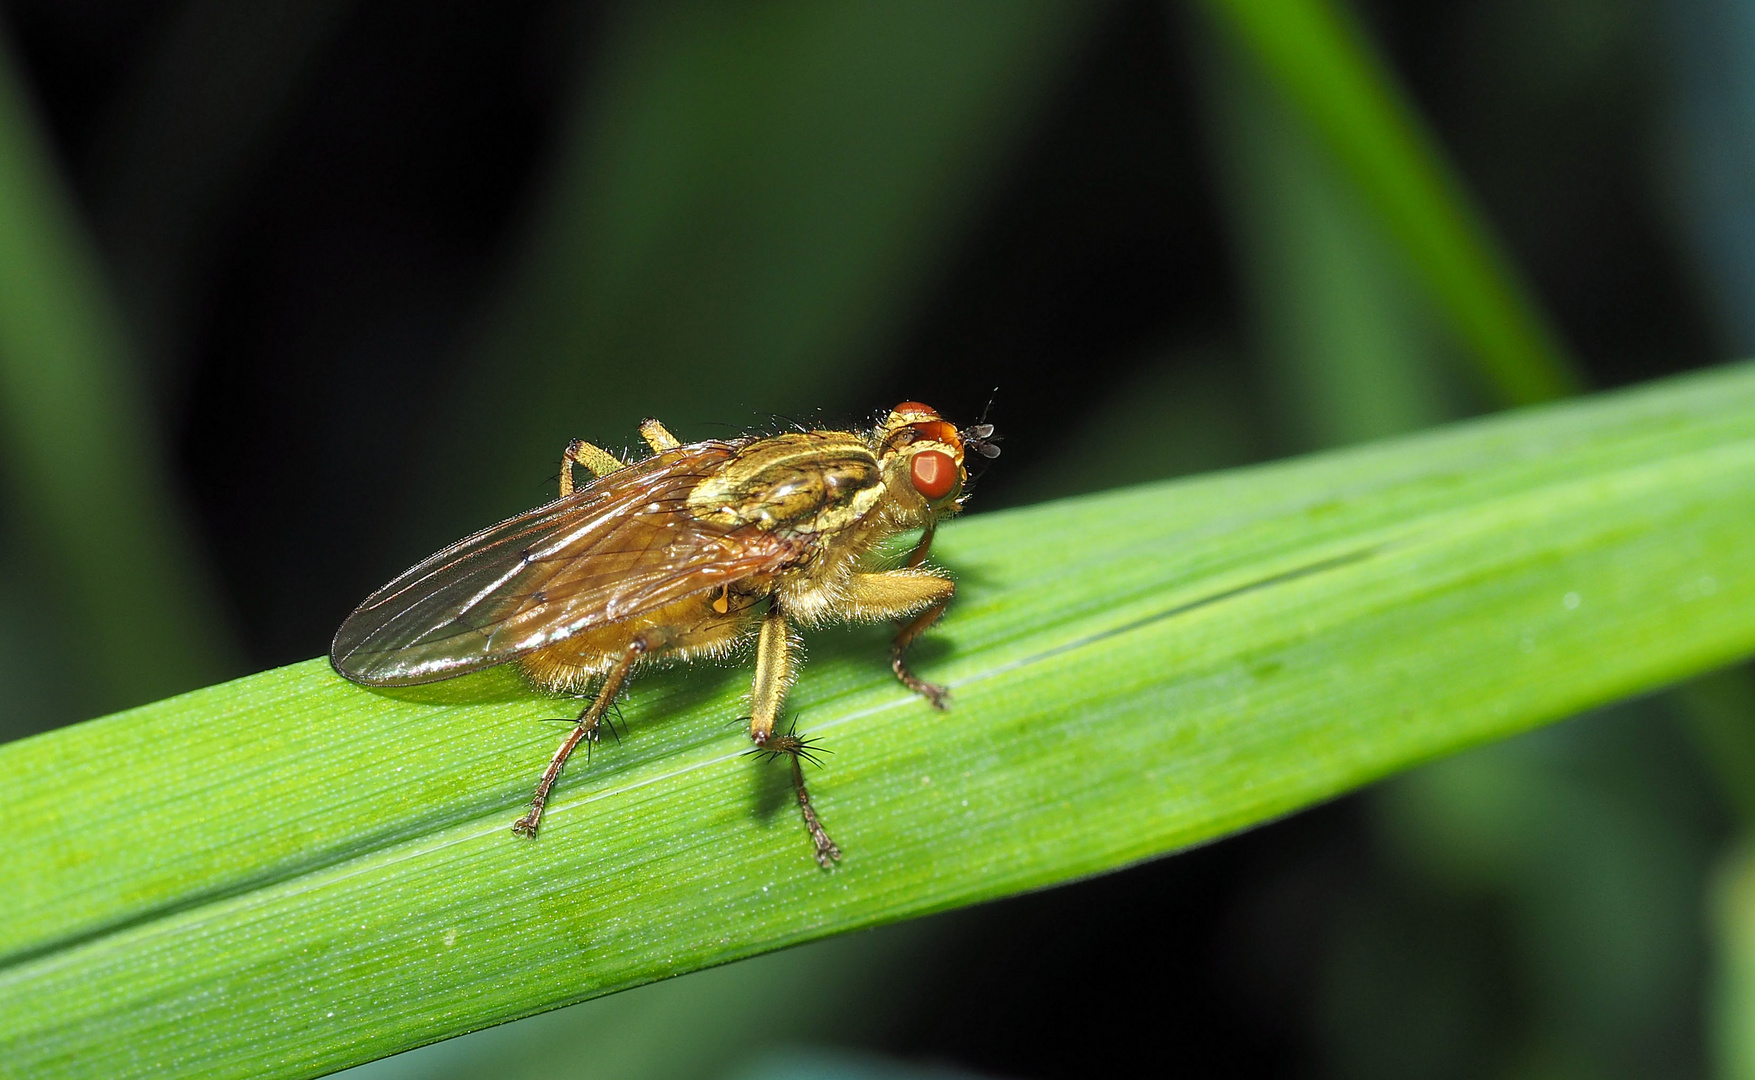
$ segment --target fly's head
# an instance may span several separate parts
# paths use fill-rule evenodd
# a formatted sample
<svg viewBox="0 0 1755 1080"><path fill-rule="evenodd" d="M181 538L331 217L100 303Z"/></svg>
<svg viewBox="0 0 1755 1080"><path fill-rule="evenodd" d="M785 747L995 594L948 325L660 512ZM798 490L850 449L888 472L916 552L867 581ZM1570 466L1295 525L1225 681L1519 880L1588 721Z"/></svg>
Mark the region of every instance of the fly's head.
<svg viewBox="0 0 1755 1080"><path fill-rule="evenodd" d="M961 432L930 407L918 402L904 402L889 413L874 435L874 444L891 504L891 514L901 524L913 526L956 513L960 509L968 476L964 458L969 451L988 457L998 452L991 444L992 426L982 425Z"/></svg>

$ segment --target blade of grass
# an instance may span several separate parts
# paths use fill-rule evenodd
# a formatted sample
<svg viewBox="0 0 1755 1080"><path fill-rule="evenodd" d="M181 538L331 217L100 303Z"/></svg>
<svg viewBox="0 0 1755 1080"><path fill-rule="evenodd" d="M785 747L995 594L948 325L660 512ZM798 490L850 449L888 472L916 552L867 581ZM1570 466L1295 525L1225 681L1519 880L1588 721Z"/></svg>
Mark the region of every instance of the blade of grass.
<svg viewBox="0 0 1755 1080"><path fill-rule="evenodd" d="M1427 288L1458 331L1483 376L1484 389L1513 405L1548 400L1577 391L1584 383L1555 332L1519 284L1517 274L1381 60L1349 18L1331 0L1206 0L1200 5L1281 88L1287 101L1299 109L1406 251Z"/></svg>
<svg viewBox="0 0 1755 1080"><path fill-rule="evenodd" d="M1070 879L1185 847L1331 796L1402 767L1721 665L1755 650L1755 366L1743 367L1310 459L975 518L946 531L944 555L965 592L920 665L955 688L956 710L940 718L888 679L878 629L818 636L794 704L836 755L815 780L819 809L850 856L835 873L815 871L779 771L744 757L734 728L744 673L696 669L647 680L625 706L633 735L566 778L541 841L518 842L507 829L555 735L536 720L566 711L497 677L394 698L349 687L314 660L0 749L0 862L9 874L0 938L0 1060L26 1075L309 1075L609 991L819 937Z"/></svg>
<svg viewBox="0 0 1755 1080"><path fill-rule="evenodd" d="M1460 380L1447 379L1458 360L1442 348L1453 343L1410 262L1373 202L1322 143L1304 115L1231 40L1209 34L1211 47L1197 50L1209 136L1224 180L1220 187L1233 232L1252 345L1272 378L1293 450L1328 447L1417 430L1463 414L1454 401Z"/></svg>
<svg viewBox="0 0 1755 1080"><path fill-rule="evenodd" d="M940 920L917 921L833 938L631 990L387 1058L344 1073L348 1080L468 1080L491 1075L497 1080L554 1080L561 1060L569 1080L720 1080L733 1065L768 1050L797 1045L849 1045L879 1037L891 1017L873 1001L915 990L919 980L911 962L950 928Z"/></svg>
<svg viewBox="0 0 1755 1080"><path fill-rule="evenodd" d="M32 530L33 561L50 569L70 611L68 620L80 643L76 676L88 698L110 709L202 685L235 668L218 625L218 606L193 558L147 418L134 408L146 398L134 386L125 338L97 262L57 179L17 78L8 47L0 41L0 437L12 497Z"/></svg>
<svg viewBox="0 0 1755 1080"><path fill-rule="evenodd" d="M1712 894L1709 914L1717 968L1708 1017L1715 1075L1723 1080L1748 1080L1755 1077L1755 856L1745 843L1732 848L1722 862Z"/></svg>

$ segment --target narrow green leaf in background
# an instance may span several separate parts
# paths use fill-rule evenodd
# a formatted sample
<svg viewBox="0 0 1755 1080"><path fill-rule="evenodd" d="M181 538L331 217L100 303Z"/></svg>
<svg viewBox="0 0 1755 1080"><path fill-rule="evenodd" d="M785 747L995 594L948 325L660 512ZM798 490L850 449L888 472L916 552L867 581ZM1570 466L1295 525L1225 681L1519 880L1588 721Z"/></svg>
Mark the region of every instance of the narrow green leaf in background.
<svg viewBox="0 0 1755 1080"><path fill-rule="evenodd" d="M1746 847L1732 852L1722 864L1712 899L1713 929L1719 964L1709 1020L1720 1080L1755 1080L1755 1028L1748 1019L1755 1014L1755 858Z"/></svg>
<svg viewBox="0 0 1755 1080"><path fill-rule="evenodd" d="M1253 348L1280 393L1289 449L1323 448L1408 432L1457 417L1462 379L1450 377L1458 361L1455 342L1407 252L1381 212L1283 90L1229 38L1211 34L1213 47L1199 53L1209 137L1222 181L1217 187L1231 225Z"/></svg>
<svg viewBox="0 0 1755 1080"><path fill-rule="evenodd" d="M25 1075L310 1075L516 1016L851 928L896 920L1124 865L1283 814L1412 764L1727 663L1755 649L1755 566L1746 525L1755 511L1755 367L1742 367L1289 463L979 517L945 531L943 556L965 591L920 662L956 689L956 710L940 718L892 684L876 629L816 636L795 704L836 755L815 781L821 810L849 857L833 874L814 869L779 771L744 757L734 730L744 673L700 668L648 679L627 704L632 736L565 780L541 842L519 843L506 829L554 738L537 720L564 710L497 677L396 698L359 691L313 661L0 748L0 813L31 826L0 831L8 910L0 921L0 1061Z"/></svg>
<svg viewBox="0 0 1755 1080"><path fill-rule="evenodd" d="M1352 176L1359 191L1405 247L1426 288L1456 326L1484 375L1484 388L1514 405L1552 399L1577 391L1583 384L1553 330L1519 285L1510 259L1500 251L1426 130L1399 94L1363 34L1331 0L1204 0L1218 26L1238 41L1240 52L1260 64Z"/></svg>
<svg viewBox="0 0 1755 1080"><path fill-rule="evenodd" d="M1396 1076L1447 1069L1457 1075L1536 1072L1640 1076L1692 1068L1700 976L1700 888L1716 837L1709 777L1730 807L1748 806L1755 791L1755 685L1741 666L1683 684L1671 695L1414 772L1373 792L1366 812L1373 841L1372 867L1349 884L1322 948L1319 1015L1324 1054L1336 1075ZM1419 427L1490 404L1526 399L1531 385L1570 368L1557 338L1529 320L1542 306L1513 275L1488 222L1472 209L1400 82L1332 4L1293 3L1290 21L1263 22L1260 6L1223 5L1217 47L1202 54L1212 139L1229 171L1223 192L1233 220L1256 345L1291 403L1289 430L1322 442L1347 441ZM1582 42L1528 40L1524 24L1517 46L1563 67ZM1528 1004L1524 1021L1507 1025L1498 1011L1508 992ZM1704 753L1689 754L1669 722L1674 713ZM1297 56L1286 55L1286 30L1328 29L1297 38ZM1468 244L1420 246L1450 228Z"/></svg>

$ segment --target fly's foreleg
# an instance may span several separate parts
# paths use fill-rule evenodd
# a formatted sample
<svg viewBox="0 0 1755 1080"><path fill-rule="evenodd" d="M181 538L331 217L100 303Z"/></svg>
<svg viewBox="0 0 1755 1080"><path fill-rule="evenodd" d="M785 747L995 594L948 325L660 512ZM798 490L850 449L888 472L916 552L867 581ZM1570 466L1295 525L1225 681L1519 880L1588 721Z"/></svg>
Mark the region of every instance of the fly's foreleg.
<svg viewBox="0 0 1755 1080"><path fill-rule="evenodd" d="M891 647L891 666L900 681L910 689L926 698L936 708L945 709L949 693L944 687L924 681L913 674L905 662L905 652L914 639L940 617L954 594L954 582L925 572L907 569L887 572L855 574L851 580L848 596L856 617L873 620L908 619L899 629ZM930 530L916 551L921 552L931 538Z"/></svg>
<svg viewBox="0 0 1755 1080"><path fill-rule="evenodd" d="M944 599L936 603L899 629L891 648L891 666L898 679L911 690L927 698L933 707L940 710L946 709L949 696L948 688L923 680L914 675L905 662L905 652L914 639L932 625L943 613L951 598L947 595Z"/></svg>
<svg viewBox="0 0 1755 1080"><path fill-rule="evenodd" d="M579 716L574 726L555 753L539 780L528 812L514 823L512 830L517 834L534 838L537 834L549 794L571 754L581 742L596 741L602 720L620 692L635 664L650 649L650 642L643 638L636 638L624 655L608 673L595 698Z"/></svg>
<svg viewBox="0 0 1755 1080"><path fill-rule="evenodd" d="M918 568L929 555L931 546L936 530L936 520L930 520L924 529L921 537L905 562L905 568L911 570Z"/></svg>
<svg viewBox="0 0 1755 1080"><path fill-rule="evenodd" d="M575 488L572 467L576 464L585 468L598 478L625 467L624 463L606 451L592 444L575 439L565 449L561 463L559 482L559 493L562 498L569 496Z"/></svg>
<svg viewBox="0 0 1755 1080"><path fill-rule="evenodd" d="M777 734L775 730L792 677L792 645L789 627L779 601L774 599L759 631L756 654L756 669L751 701L750 737L761 753L769 757L786 755L789 759L796 795L805 824L815 847L815 858L822 867L829 868L842 854L824 829L815 811L806 786L800 758L813 759L813 743L792 730Z"/></svg>

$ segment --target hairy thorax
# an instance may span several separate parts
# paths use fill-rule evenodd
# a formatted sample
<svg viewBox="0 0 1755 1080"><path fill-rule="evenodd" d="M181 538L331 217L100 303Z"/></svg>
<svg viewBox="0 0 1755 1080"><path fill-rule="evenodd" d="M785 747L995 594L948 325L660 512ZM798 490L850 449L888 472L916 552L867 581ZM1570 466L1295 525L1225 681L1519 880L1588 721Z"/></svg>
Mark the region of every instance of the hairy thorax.
<svg viewBox="0 0 1755 1080"><path fill-rule="evenodd" d="M778 436L748 444L714 474L700 482L688 498L687 509L694 517L730 528L748 524L770 532L801 536L835 534L868 515L883 497L882 473L876 457L861 439L830 432L801 432Z"/></svg>

